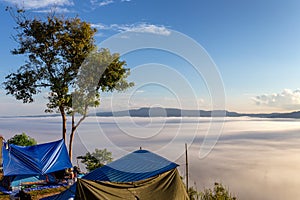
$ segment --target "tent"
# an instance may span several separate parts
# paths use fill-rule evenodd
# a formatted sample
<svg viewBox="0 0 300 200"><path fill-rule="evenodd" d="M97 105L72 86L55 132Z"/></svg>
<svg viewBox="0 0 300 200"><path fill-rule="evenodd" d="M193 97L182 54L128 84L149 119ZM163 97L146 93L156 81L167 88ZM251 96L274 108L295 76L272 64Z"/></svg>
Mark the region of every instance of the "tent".
<svg viewBox="0 0 300 200"><path fill-rule="evenodd" d="M58 141L25 147L11 144L4 143L2 148L3 164L3 168L4 178L1 185L9 189L13 187L17 187L27 183L34 183L50 181L54 181L56 174L68 168L72 168L72 164L69 158L67 150L63 139Z"/></svg>
<svg viewBox="0 0 300 200"><path fill-rule="evenodd" d="M73 185L67 190L58 195L57 195L42 199L45 200L54 200L77 199L115 199L117 200L126 198L129 199L171 199L177 199L184 200L188 198L185 188L180 178L177 168L178 165L158 155L146 150L138 150L93 171L79 179L77 183Z"/></svg>
<svg viewBox="0 0 300 200"><path fill-rule="evenodd" d="M176 168L171 170L163 173L154 177L134 182L118 183L111 182L105 181L94 181L83 179L78 179L76 190L75 200L86 200L95 199L102 200L121 200L125 199L130 200L152 200L154 199L159 200L159 199L163 200L167 199L176 200L189 200L184 186Z"/></svg>

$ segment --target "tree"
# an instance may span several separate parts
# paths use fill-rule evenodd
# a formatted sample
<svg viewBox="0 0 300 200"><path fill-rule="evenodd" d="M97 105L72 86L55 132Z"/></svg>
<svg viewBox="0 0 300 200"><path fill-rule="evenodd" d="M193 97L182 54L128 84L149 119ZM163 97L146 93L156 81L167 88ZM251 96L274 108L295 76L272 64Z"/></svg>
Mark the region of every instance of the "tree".
<svg viewBox="0 0 300 200"><path fill-rule="evenodd" d="M200 194L200 200L236 200L238 199L230 194L230 192L220 183L215 183L214 186L213 190L209 189L205 189L203 193L202 191Z"/></svg>
<svg viewBox="0 0 300 200"><path fill-rule="evenodd" d="M13 144L21 146L29 146L36 145L37 143L35 139L30 137L24 133L20 134L17 134L11 138L6 142L9 144Z"/></svg>
<svg viewBox="0 0 300 200"><path fill-rule="evenodd" d="M89 152L84 155L86 156L78 156L77 158L82 160L81 162L85 164L88 171L91 171L100 167L101 167L106 164L112 161L112 153L108 151L106 150L108 149L100 150L96 148L95 151L96 152L91 153Z"/></svg>
<svg viewBox="0 0 300 200"><path fill-rule="evenodd" d="M100 105L100 92L105 92L122 91L134 85L126 80L129 74L129 69L125 68L126 62L120 60L120 56L116 53L112 55L108 49L103 49L97 50L95 44L94 35L96 31L89 23L82 21L77 17L71 18L57 17L51 14L43 20L38 18L28 19L23 10L18 10L16 14L12 9L8 9L15 20L17 33L15 39L19 46L12 50L12 54L17 55L22 54L28 58L25 64L19 67L17 71L6 76L4 84L7 94L12 95L18 100L22 100L25 103L31 103L35 100L33 96L39 93L44 89L49 90L48 100L46 112L57 112L61 114L62 120L62 137L66 143L67 123L67 116L71 117L71 126L69 142L69 156L72 160L72 148L74 135L78 127L87 116L89 107L96 107ZM76 122L75 115L77 113L79 118ZM91 71L93 76L89 76Z"/></svg>

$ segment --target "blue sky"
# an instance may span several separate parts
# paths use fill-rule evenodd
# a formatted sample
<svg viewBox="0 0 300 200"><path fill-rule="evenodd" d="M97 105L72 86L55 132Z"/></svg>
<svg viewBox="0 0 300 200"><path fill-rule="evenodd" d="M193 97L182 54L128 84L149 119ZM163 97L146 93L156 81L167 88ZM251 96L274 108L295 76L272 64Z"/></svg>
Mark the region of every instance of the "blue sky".
<svg viewBox="0 0 300 200"><path fill-rule="evenodd" d="M5 10L5 6L12 6L21 2L31 16L43 14L55 6L56 12L68 16L78 16L82 19L89 22L99 30L96 36L97 44L115 34L126 31L159 35L168 37L170 30L178 31L193 39L203 47L216 65L222 79L226 96L226 109L241 112L279 112L300 110L300 83L299 79L300 69L300 2L296 0L285 1L281 0L243 0L189 0L185 1L173 0L73 0L28 0L24 1L14 0L0 0L1 31L0 36L0 81L3 82L5 75L16 70L24 61L24 57L11 55L9 51L18 45L10 38L15 33L13 28L15 24L9 14ZM149 106L182 107L192 109L194 104L189 102L192 100L198 103L199 108L210 109L211 105L210 93L203 77L195 75L189 63L169 53L155 50L145 50L132 52L122 57L133 70L138 66L154 63L171 68L184 78L180 81L174 81L166 73L166 79L173 83L178 82L177 90L173 91L166 86L151 84L139 85L124 94L116 96L109 94L103 94L101 110L122 109ZM5 96L5 92L0 88L0 115L27 114L42 114L45 107L45 99L46 93L40 95L33 105L23 105L12 97ZM187 86L194 91L192 95L185 93ZM155 77L157 70L144 75ZM183 82L189 82L183 89ZM116 98L112 105L111 101L112 97ZM133 82L137 77L132 77ZM124 99L126 95L131 97Z"/></svg>

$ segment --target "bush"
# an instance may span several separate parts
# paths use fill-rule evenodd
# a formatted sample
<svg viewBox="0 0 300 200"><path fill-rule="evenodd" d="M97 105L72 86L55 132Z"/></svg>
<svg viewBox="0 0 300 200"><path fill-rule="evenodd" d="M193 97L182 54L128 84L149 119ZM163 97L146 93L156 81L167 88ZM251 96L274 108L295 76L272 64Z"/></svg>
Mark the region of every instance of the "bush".
<svg viewBox="0 0 300 200"><path fill-rule="evenodd" d="M221 183L215 183L214 186L213 190L209 189L204 189L204 192L200 192L200 200L237 200L237 198L233 196L232 195Z"/></svg>
<svg viewBox="0 0 300 200"><path fill-rule="evenodd" d="M188 195L190 200L198 200L200 198L201 192L199 192L193 187L189 187L188 191Z"/></svg>
<svg viewBox="0 0 300 200"><path fill-rule="evenodd" d="M80 156L76 158L81 159L83 160L81 162L86 165L86 169L89 171L91 171L100 167L101 167L106 164L112 161L112 153L108 151L106 150L108 149L100 150L96 148L94 153L87 152L85 156Z"/></svg>
<svg viewBox="0 0 300 200"><path fill-rule="evenodd" d="M14 136L7 141L9 145L10 144L13 144L21 146L29 146L36 145L37 143L35 139L28 136L24 133L20 134L18 134Z"/></svg>

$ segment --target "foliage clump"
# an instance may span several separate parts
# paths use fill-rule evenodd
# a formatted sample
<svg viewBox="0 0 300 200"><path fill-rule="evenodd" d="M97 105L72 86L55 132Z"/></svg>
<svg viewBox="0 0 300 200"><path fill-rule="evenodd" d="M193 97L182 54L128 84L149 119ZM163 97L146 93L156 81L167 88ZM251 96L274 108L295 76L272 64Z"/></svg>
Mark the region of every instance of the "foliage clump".
<svg viewBox="0 0 300 200"><path fill-rule="evenodd" d="M112 157L112 153L108 151L107 150L106 148L102 150L100 150L96 148L95 150L96 151L91 153L89 152L84 155L86 156L78 156L77 158L82 160L81 162L85 164L88 171L91 171L100 167L101 167L110 162L113 160Z"/></svg>
<svg viewBox="0 0 300 200"><path fill-rule="evenodd" d="M232 195L229 191L229 190L224 187L221 183L218 183L216 182L213 189L204 189L204 193L203 191L200 195L200 200L237 200L237 198Z"/></svg>
<svg viewBox="0 0 300 200"><path fill-rule="evenodd" d="M12 144L22 146L29 146L36 145L37 143L35 139L33 138L32 138L24 133L20 134L17 134L11 138L7 141L8 144Z"/></svg>

